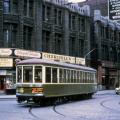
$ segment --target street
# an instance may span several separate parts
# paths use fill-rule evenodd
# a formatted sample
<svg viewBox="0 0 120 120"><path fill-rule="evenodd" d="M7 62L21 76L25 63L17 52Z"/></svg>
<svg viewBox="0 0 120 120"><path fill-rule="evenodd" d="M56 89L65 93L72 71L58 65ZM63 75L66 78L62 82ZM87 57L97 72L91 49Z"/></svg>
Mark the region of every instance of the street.
<svg viewBox="0 0 120 120"><path fill-rule="evenodd" d="M11 99L7 98L3 99L0 99L0 120L119 120L120 118L120 96L115 94L115 91L111 90L107 91L100 91L93 95L93 98L91 99L76 101L62 104L53 106L46 106L42 107L38 105L34 105L22 104L17 103L16 99Z"/></svg>

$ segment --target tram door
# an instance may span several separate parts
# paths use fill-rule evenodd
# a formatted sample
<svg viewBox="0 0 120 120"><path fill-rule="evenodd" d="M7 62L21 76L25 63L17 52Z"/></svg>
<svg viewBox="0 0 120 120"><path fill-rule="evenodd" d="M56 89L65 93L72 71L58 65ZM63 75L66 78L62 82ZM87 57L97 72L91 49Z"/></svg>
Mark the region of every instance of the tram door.
<svg viewBox="0 0 120 120"><path fill-rule="evenodd" d="M4 88L4 77L1 77L0 75L0 90L3 90Z"/></svg>

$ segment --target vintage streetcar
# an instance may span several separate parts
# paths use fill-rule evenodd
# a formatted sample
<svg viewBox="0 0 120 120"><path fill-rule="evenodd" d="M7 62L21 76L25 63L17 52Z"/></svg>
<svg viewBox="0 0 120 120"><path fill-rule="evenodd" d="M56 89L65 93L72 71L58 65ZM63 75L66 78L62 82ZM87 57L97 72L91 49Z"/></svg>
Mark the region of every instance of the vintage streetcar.
<svg viewBox="0 0 120 120"><path fill-rule="evenodd" d="M37 59L33 58L35 59L29 59L21 61L17 64L16 69L17 70L16 75L16 93L17 101L20 103L25 101L30 102L28 101L32 101L36 103L42 103L54 100L54 99L58 99L67 98L67 99L78 98L82 95L89 96L89 97L93 95L92 94L96 92L97 88L96 71L95 69L81 65L77 65L68 63L64 63L50 60L41 59Z"/></svg>

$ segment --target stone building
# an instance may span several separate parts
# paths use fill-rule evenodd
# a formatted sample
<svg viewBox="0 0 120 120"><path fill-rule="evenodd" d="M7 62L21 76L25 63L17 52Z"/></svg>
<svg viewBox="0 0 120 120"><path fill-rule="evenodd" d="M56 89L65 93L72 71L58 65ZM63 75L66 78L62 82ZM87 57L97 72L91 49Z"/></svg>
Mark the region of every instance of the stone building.
<svg viewBox="0 0 120 120"><path fill-rule="evenodd" d="M94 13L94 43L93 45L96 49L96 51L92 57L92 65L97 66L98 72L99 84L102 85L107 88L114 88L118 85L120 84L120 24L119 24L116 22L110 20L106 17L102 16L99 10L96 10ZM96 59L96 60L94 59L95 57Z"/></svg>
<svg viewBox="0 0 120 120"><path fill-rule="evenodd" d="M83 2L80 2L79 4L80 6L87 5L91 6L90 7L90 11L92 17L94 14L94 10L100 10L103 17L104 16L108 16L108 0L87 0Z"/></svg>
<svg viewBox="0 0 120 120"><path fill-rule="evenodd" d="M80 57L84 57L85 54L90 51L90 19L89 6L86 5L82 7L79 7L78 4L69 4L68 1L64 0L0 0L0 48L16 48L28 50L41 51L45 52L61 54ZM6 79L6 74L2 74L2 70L7 70L12 73L8 75L12 76L14 71L15 71L15 67L14 66L10 67L9 67L4 66L0 67L0 77L2 77L5 83ZM3 57L0 52L0 58ZM0 89L4 89L2 88L4 87L0 88Z"/></svg>

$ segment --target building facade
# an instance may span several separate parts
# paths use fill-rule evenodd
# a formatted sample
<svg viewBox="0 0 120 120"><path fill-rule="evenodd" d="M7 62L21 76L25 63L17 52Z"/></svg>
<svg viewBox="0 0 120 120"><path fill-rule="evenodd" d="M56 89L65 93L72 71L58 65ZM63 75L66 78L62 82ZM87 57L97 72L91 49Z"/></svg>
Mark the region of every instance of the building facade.
<svg viewBox="0 0 120 120"><path fill-rule="evenodd" d="M86 5L82 7L79 7L78 4L69 4L68 1L60 0L0 0L0 48L17 48L21 49L38 51L45 52L60 54L73 56L80 57L84 57L86 53L90 51L90 19L89 6ZM0 77L4 77L4 79L5 80L0 80L2 85L3 83L4 85L3 81L6 82L7 77L6 79L7 74L2 74L2 70L12 69L11 70L15 71L15 67L7 68L3 66L0 69L1 72ZM0 58L2 58L2 51L0 54ZM3 85L0 88L2 90L4 89ZM13 74L11 74L11 79L13 78ZM14 55L10 57L14 58ZM14 60L13 58L13 62L14 64Z"/></svg>
<svg viewBox="0 0 120 120"><path fill-rule="evenodd" d="M90 6L91 22L91 49L95 49L91 54L91 66L95 67L98 71L98 84L102 85L103 86L99 89L105 88L103 89L109 89L114 88L120 84L120 65L120 53L119 55L120 43L119 41L120 39L119 35L120 29L119 30L120 24L114 21L109 20L108 17L108 0L87 0L84 2L79 3L80 6L84 5L88 5Z"/></svg>
<svg viewBox="0 0 120 120"><path fill-rule="evenodd" d="M99 77L99 84L105 87L106 88L111 89L109 88L114 88L120 84L120 24L119 24L116 22L110 20L106 17L104 17L102 16L100 11L98 10L97 9L94 13L94 42L93 46L96 48L96 52L94 53L94 57L92 57L92 63L93 65L96 64L95 66L97 66ZM95 57L96 59L96 60L94 59Z"/></svg>
<svg viewBox="0 0 120 120"><path fill-rule="evenodd" d="M94 10L100 10L103 17L104 16L108 16L108 0L87 0L83 2L80 2L79 4L80 6L87 5L91 6L90 7L90 10L91 16L94 16Z"/></svg>
<svg viewBox="0 0 120 120"><path fill-rule="evenodd" d="M69 5L68 2L62 2L62 0L30 0L0 0L1 5L1 9L0 19L1 23L0 32L0 42L1 47L9 47L13 48L15 47L23 49L32 50L42 51L54 53L80 56L84 56L85 52L89 51L90 47L89 44L90 34L90 23L89 8L88 6L82 7L80 7L76 4Z"/></svg>

